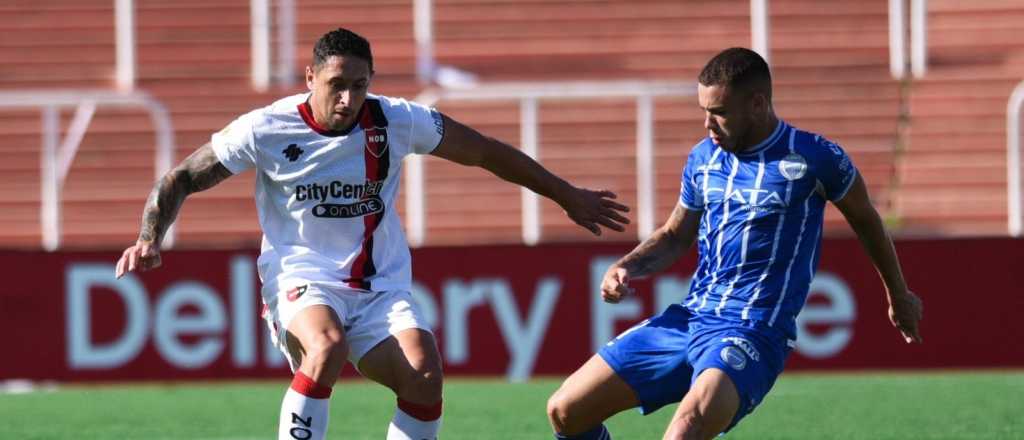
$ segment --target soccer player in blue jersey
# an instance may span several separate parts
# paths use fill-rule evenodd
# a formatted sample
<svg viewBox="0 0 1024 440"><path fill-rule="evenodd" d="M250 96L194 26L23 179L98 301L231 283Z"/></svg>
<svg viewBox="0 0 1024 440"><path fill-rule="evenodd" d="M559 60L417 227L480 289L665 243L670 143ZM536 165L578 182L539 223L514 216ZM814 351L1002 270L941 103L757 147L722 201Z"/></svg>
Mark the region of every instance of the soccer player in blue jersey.
<svg viewBox="0 0 1024 440"><path fill-rule="evenodd" d="M841 147L823 137L798 129L777 118L773 110L770 70L763 58L749 49L731 48L712 57L699 76L698 99L709 135L694 147L683 170L679 202L664 225L606 271L601 287L603 299L612 304L633 293L628 281L666 269L696 242L700 258L687 298L618 336L569 377L549 400L547 412L558 439L611 439L602 421L618 412L637 406L644 415L675 402L681 402L663 438L667 439L709 439L731 428L761 402L781 372L796 337L796 317L804 302L818 262L825 202L831 201L842 213L861 242L886 286L890 320L908 343L921 341L917 326L922 316L921 300L906 287L891 239L868 197L864 181Z"/></svg>

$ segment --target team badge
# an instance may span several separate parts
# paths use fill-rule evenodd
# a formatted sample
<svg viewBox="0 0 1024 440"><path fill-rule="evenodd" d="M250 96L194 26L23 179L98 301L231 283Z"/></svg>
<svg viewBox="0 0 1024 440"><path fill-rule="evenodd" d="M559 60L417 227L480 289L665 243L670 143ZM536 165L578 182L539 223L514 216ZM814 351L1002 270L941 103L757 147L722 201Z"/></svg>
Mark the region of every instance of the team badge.
<svg viewBox="0 0 1024 440"><path fill-rule="evenodd" d="M374 157L379 158L387 151L389 141L388 138L387 128L385 127L374 126L365 130L366 146L367 149Z"/></svg>
<svg viewBox="0 0 1024 440"><path fill-rule="evenodd" d="M739 371L744 369L747 363L747 359L742 350L735 346L730 345L723 348L720 353L721 359L729 366L735 370Z"/></svg>
<svg viewBox="0 0 1024 440"><path fill-rule="evenodd" d="M790 153L784 157L779 163L779 170L783 177L791 181L799 179L805 175L807 170L807 163L803 156L795 153Z"/></svg>
<svg viewBox="0 0 1024 440"><path fill-rule="evenodd" d="M307 291L308 285L303 285L301 286L294 287L286 291L286 296L288 300L294 302L299 298Z"/></svg>

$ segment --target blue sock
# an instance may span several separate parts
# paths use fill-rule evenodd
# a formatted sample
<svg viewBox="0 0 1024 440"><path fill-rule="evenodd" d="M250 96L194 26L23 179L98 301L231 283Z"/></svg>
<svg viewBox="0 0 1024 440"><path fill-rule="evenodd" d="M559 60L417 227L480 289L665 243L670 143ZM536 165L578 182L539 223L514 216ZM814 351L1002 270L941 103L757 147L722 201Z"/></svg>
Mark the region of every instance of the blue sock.
<svg viewBox="0 0 1024 440"><path fill-rule="evenodd" d="M574 436L570 436L556 433L555 438L559 440L612 440L611 435L604 425L601 424L591 430Z"/></svg>

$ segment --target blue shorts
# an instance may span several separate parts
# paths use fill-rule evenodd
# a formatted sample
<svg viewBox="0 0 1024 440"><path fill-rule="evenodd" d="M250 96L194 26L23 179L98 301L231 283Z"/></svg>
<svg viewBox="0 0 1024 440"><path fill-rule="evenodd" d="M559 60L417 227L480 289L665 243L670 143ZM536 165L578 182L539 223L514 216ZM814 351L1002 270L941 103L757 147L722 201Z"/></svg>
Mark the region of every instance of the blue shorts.
<svg viewBox="0 0 1024 440"><path fill-rule="evenodd" d="M700 373L709 368L719 368L729 376L739 392L740 406L727 430L755 408L768 392L783 369L785 359L790 350L787 338L779 331L765 327L750 326L724 321L713 316L695 315L680 304L674 304L659 315L641 323L624 332L600 349L599 354L622 379L633 388L641 404L640 410L645 416L666 405L680 402Z"/></svg>

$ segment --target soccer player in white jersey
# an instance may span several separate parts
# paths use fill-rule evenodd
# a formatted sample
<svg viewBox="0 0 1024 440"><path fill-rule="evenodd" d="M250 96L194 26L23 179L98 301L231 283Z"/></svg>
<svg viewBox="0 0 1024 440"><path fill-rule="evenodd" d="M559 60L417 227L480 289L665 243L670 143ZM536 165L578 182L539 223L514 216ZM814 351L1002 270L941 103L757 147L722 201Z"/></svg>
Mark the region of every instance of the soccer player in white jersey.
<svg viewBox="0 0 1024 440"><path fill-rule="evenodd" d="M482 134L430 108L403 100L368 94L374 71L369 41L351 31L340 29L325 34L314 46L312 65L306 68L306 81L310 92L288 97L238 118L156 183L144 210L141 232L137 242L125 250L116 267L116 275L155 268L160 264L159 244L187 195L210 188L234 174L253 168L257 174L256 199L263 239L258 265L263 287L264 314L277 344L289 359L295 377L282 402L278 439L323 439L327 428L329 396L346 359L363 375L392 389L397 397L397 409L386 435L386 439L436 439L440 425L442 394L441 359L433 336L411 296L410 252L394 206L403 156L410 154L431 154L465 165L482 167L503 179L524 186L557 202L574 222L600 236L602 227L622 232L627 208L613 201L614 193L577 188L556 176L518 150Z"/></svg>
<svg viewBox="0 0 1024 440"><path fill-rule="evenodd" d="M619 335L570 376L548 401L548 416L558 439L610 440L611 436L602 422L616 413L636 406L646 415L670 403L679 403L664 439L709 439L729 429L758 405L773 385L796 338L796 315L803 306L818 261L824 206L830 200L841 212L858 237L885 284L891 321L908 343L921 341L917 327L922 315L921 301L906 287L891 239L868 197L864 181L841 147L820 136L796 129L774 115L770 70L763 58L749 49L731 48L712 57L699 76L698 97L708 135L692 149L682 174L680 200L665 224L607 270L600 291L605 302L616 303L633 292L628 281L666 269L697 241L699 259L688 298Z"/></svg>

